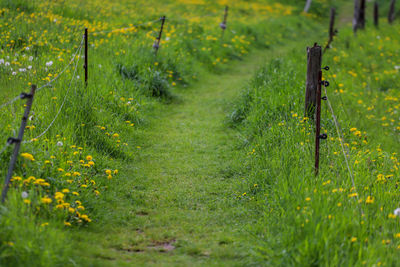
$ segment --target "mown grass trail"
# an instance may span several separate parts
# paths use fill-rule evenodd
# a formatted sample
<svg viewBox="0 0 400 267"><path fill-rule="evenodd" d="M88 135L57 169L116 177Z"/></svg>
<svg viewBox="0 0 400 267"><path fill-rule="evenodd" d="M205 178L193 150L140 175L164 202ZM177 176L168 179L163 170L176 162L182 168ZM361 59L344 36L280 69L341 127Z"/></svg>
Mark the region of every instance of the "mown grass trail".
<svg viewBox="0 0 400 267"><path fill-rule="evenodd" d="M202 74L199 82L193 86L175 90L178 100L174 104L157 105L149 121L149 127L145 127L138 135L143 141L140 151L140 158L124 169L115 187L108 189L104 210L105 218L91 231L85 233L77 232L77 237L80 242L79 251L89 258L90 264L99 265L177 265L232 265L248 263L250 250L243 227L249 219L243 203L235 199L235 187L240 179L240 157L235 145L236 133L224 124L228 105L265 59L267 55L265 51L259 51L251 54L243 61L233 63L228 71L218 74Z"/></svg>

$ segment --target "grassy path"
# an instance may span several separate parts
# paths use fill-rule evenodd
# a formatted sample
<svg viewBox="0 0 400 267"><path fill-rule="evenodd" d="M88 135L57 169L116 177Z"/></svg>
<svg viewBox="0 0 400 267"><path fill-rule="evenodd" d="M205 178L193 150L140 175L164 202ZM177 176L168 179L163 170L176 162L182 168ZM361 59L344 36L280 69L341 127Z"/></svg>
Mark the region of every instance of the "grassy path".
<svg viewBox="0 0 400 267"><path fill-rule="evenodd" d="M203 74L201 80L189 88L176 90L179 99L178 103L167 105L158 105L149 124L151 125L138 134L144 138L139 160L123 170L117 183L107 194L104 205L104 217L100 224L84 234L77 233L81 251L88 251L89 262L95 265L162 265L184 266L191 265L242 265L248 261L249 249L242 226L247 222L244 204L234 198L234 186L240 178L240 161L234 147L235 132L224 125L228 103L234 99L254 72L265 61L266 53L259 51L250 55L243 61L233 63L229 70L221 74Z"/></svg>

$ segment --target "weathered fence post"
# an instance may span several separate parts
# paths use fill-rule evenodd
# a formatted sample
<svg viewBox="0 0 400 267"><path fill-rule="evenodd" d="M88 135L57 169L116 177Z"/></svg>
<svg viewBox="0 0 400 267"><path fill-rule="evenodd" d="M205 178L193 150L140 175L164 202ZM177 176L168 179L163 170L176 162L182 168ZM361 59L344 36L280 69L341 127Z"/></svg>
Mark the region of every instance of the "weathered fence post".
<svg viewBox="0 0 400 267"><path fill-rule="evenodd" d="M166 16L162 16L160 20L161 20L161 26L158 37L156 39L153 45L153 47L155 50L155 55L157 56L158 51L159 49L162 36L164 26L166 18Z"/></svg>
<svg viewBox="0 0 400 267"><path fill-rule="evenodd" d="M85 86L89 85L88 84L88 30L86 27L85 30L84 36L85 42L85 50L84 55L85 57L84 62L85 78Z"/></svg>
<svg viewBox="0 0 400 267"><path fill-rule="evenodd" d="M354 0L354 10L353 27L353 31L355 35L357 31L359 29L364 29L365 27L365 14L366 4L366 0Z"/></svg>
<svg viewBox="0 0 400 267"><path fill-rule="evenodd" d="M228 13L229 7L227 6L225 6L224 18L222 23L220 25L221 29L222 29L221 39L222 41L224 37L224 33L227 27L227 23Z"/></svg>
<svg viewBox="0 0 400 267"><path fill-rule="evenodd" d="M366 4L366 0L361 0L361 2L359 12L359 20L358 25L359 23L359 29L364 29L365 27L365 16Z"/></svg>
<svg viewBox="0 0 400 267"><path fill-rule="evenodd" d="M379 25L379 6L377 1L375 1L374 6L374 23L375 27L378 27Z"/></svg>
<svg viewBox="0 0 400 267"><path fill-rule="evenodd" d="M394 22L395 18L395 8L396 0L391 0L388 16L388 21L391 25Z"/></svg>
<svg viewBox="0 0 400 267"><path fill-rule="evenodd" d="M331 8L330 19L329 35L329 39L327 44L325 48L325 50L329 48L331 43L332 43L333 39L336 34L337 30L335 29L334 28L336 12L336 10L335 8Z"/></svg>
<svg viewBox="0 0 400 267"><path fill-rule="evenodd" d="M28 98L27 102L17 138L9 138L7 142L9 143L7 144L15 144L14 150L11 159L9 166L8 172L5 181L4 186L2 190L2 204L5 201L14 169L19 152L21 144L23 140L24 131L26 127L29 115L33 102L34 96L36 89L36 85L32 85L31 90L29 94L23 93L21 95L21 99L23 99Z"/></svg>
<svg viewBox="0 0 400 267"><path fill-rule="evenodd" d="M359 10L360 9L359 6L359 0L354 0L354 8L353 25L353 30L354 34L356 34L358 26L358 22Z"/></svg>
<svg viewBox="0 0 400 267"><path fill-rule="evenodd" d="M307 47L307 77L306 81L305 104L305 116L313 119L315 110L317 98L316 96L317 92L318 80L319 72L321 69L322 51L321 46L318 46L316 42L313 47Z"/></svg>

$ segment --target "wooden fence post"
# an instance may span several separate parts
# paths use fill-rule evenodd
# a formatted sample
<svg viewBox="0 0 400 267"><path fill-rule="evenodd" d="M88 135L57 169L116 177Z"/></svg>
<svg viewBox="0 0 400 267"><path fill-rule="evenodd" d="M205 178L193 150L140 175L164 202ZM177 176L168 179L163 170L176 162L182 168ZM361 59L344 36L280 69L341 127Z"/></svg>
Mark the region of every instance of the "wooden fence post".
<svg viewBox="0 0 400 267"><path fill-rule="evenodd" d="M359 29L364 29L365 27L365 14L366 4L366 0L354 0L354 10L353 27L353 31L355 35L357 31Z"/></svg>
<svg viewBox="0 0 400 267"><path fill-rule="evenodd" d="M2 190L2 204L5 201L14 169L19 152L21 144L23 140L24 131L26 127L29 115L33 102L34 96L36 89L36 85L32 85L31 90L29 94L23 93L21 95L21 99L23 99L28 98L26 106L17 138L9 138L7 142L9 143L7 144L15 144L14 150L11 159L9 166L8 172L5 181L4 186Z"/></svg>
<svg viewBox="0 0 400 267"><path fill-rule="evenodd" d="M88 82L88 30L89 29L85 28L84 36L85 42L85 50L84 55L85 57L84 62L85 78L85 85L87 88Z"/></svg>
<svg viewBox="0 0 400 267"><path fill-rule="evenodd" d="M315 110L317 98L316 96L317 92L318 80L319 73L321 69L322 51L321 46L318 46L316 42L313 47L307 47L307 77L306 81L305 104L305 116L313 119Z"/></svg>
<svg viewBox="0 0 400 267"><path fill-rule="evenodd" d="M366 4L366 0L361 0L360 8L359 11L359 15L358 20L359 18L358 27L360 29L364 29L365 27L365 16Z"/></svg>
<svg viewBox="0 0 400 267"><path fill-rule="evenodd" d="M389 24L392 24L394 22L395 18L395 8L396 0L391 0L391 2L388 15L388 20Z"/></svg>
<svg viewBox="0 0 400 267"><path fill-rule="evenodd" d="M221 29L222 29L221 39L222 41L224 37L224 33L227 27L227 23L228 13L229 7L227 6L225 6L224 18L222 23L220 25Z"/></svg>
<svg viewBox="0 0 400 267"><path fill-rule="evenodd" d="M356 33L358 28L358 24L359 18L358 20L359 14L359 8L360 10L359 4L359 0L354 0L354 8L353 25L353 31L355 35Z"/></svg>
<svg viewBox="0 0 400 267"><path fill-rule="evenodd" d="M336 10L335 8L331 8L330 19L329 35L329 39L327 44L324 50L324 51L329 48L331 43L332 43L333 39L337 32L336 28L335 30L334 28L336 12Z"/></svg>
<svg viewBox="0 0 400 267"><path fill-rule="evenodd" d="M153 45L153 48L155 49L155 53L156 57L159 49L162 36L163 31L166 18L166 16L162 16L160 20L161 20L161 26L158 37L156 39Z"/></svg>
<svg viewBox="0 0 400 267"><path fill-rule="evenodd" d="M375 1L374 6L374 23L375 27L378 27L379 25L379 6L377 1Z"/></svg>

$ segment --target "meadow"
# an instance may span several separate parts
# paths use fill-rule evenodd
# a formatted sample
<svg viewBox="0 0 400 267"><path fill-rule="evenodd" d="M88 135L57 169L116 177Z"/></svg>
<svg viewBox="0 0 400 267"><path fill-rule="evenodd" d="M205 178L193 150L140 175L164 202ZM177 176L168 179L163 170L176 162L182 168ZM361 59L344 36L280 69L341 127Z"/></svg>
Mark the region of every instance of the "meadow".
<svg viewBox="0 0 400 267"><path fill-rule="evenodd" d="M313 168L313 126L310 119L303 116L305 64L305 47L317 42L324 44L327 38L327 14L334 1L314 1L309 14L302 13L303 3L289 0L225 1L190 0L168 1L53 1L1 0L0 5L0 39L2 44L0 57L1 107L0 148L0 176L5 177L13 147L6 145L7 138L17 135L26 101L15 98L35 84L38 88L7 198L0 211L0 264L8 266L61 266L161 265L271 265L275 266L334 265L396 266L400 251L400 220L393 214L400 202L398 188L398 136L400 129L398 79L398 24L388 25L383 15L379 29L370 24L355 37L346 21L351 17L346 5L336 4L343 19L333 45L323 56L324 64L331 67L323 76L329 81L328 96L341 127L342 136L338 136L327 104L323 104L322 125L329 138L322 145L320 175L315 178ZM84 28L89 32L88 83L84 86ZM162 16L167 16L158 54L154 53L153 45L159 33ZM223 34L220 26L226 5L229 5L227 28ZM205 151L197 151L193 139L204 141ZM341 146L343 140L351 168L350 175ZM217 133L208 136L205 118ZM174 182L162 176L167 172L177 176ZM254 76L243 89L238 85ZM266 63L258 61L261 55L267 55ZM204 177L215 177L204 186ZM382 3L382 13L387 11L387 3ZM261 67L254 75L251 70Z"/></svg>

